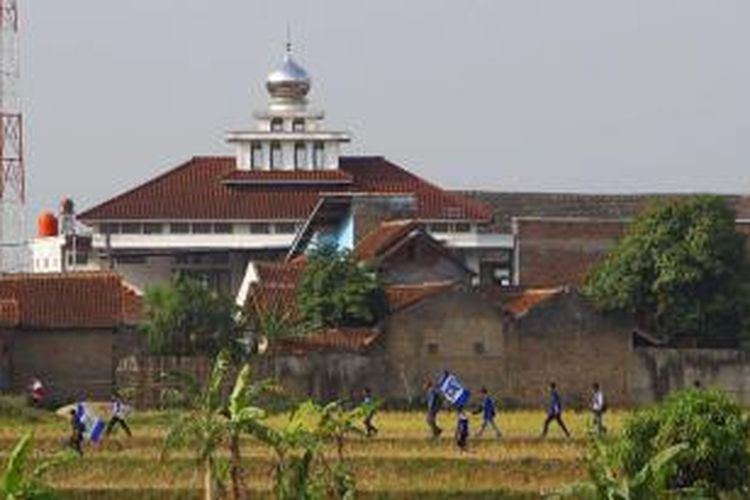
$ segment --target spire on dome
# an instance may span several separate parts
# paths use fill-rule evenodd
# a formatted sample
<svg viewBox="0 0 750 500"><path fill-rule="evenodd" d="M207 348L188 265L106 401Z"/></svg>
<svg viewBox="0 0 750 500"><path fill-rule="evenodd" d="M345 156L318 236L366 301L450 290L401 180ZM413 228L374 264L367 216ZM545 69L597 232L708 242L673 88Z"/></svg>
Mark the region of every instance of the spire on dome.
<svg viewBox="0 0 750 500"><path fill-rule="evenodd" d="M292 45L289 25L287 25L287 34L286 49L283 62L280 67L269 74L266 81L266 87L271 97L276 99L304 101L311 87L311 79L307 71L292 58Z"/></svg>

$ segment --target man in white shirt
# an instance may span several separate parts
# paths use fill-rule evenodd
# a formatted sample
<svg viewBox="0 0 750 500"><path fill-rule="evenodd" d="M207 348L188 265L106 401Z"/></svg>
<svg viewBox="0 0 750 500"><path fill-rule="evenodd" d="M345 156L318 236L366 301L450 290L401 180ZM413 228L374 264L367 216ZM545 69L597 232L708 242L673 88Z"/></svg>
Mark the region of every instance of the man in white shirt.
<svg viewBox="0 0 750 500"><path fill-rule="evenodd" d="M593 422L594 430L598 435L602 435L606 433L606 429L603 423L603 415L606 410L606 405L603 393L598 383L593 383L592 390L591 407L593 415Z"/></svg>

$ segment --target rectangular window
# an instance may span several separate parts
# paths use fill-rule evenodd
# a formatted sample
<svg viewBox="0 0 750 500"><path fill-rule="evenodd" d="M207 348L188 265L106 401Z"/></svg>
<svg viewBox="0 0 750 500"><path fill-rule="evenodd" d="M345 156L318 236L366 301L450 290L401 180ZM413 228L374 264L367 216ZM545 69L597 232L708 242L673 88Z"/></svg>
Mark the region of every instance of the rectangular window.
<svg viewBox="0 0 750 500"><path fill-rule="evenodd" d="M251 147L251 168L261 168L263 165L263 152L262 145L258 143L253 143Z"/></svg>
<svg viewBox="0 0 750 500"><path fill-rule="evenodd" d="M105 234L119 234L121 229L119 223L102 223L100 226L100 233Z"/></svg>
<svg viewBox="0 0 750 500"><path fill-rule="evenodd" d="M159 223L144 223L144 233L147 234L161 234L163 231L163 224Z"/></svg>
<svg viewBox="0 0 750 500"><path fill-rule="evenodd" d="M212 231L212 223L193 223L192 228L192 232L195 234L210 234Z"/></svg>
<svg viewBox="0 0 750 500"><path fill-rule="evenodd" d="M305 143L295 143L295 169L303 169L307 167L307 149Z"/></svg>
<svg viewBox="0 0 750 500"><path fill-rule="evenodd" d="M457 233L467 233L471 232L471 225L468 223L456 223L454 226L454 231Z"/></svg>
<svg viewBox="0 0 750 500"><path fill-rule="evenodd" d="M88 264L89 256L88 252L77 252L75 258L77 266L78 265L84 265Z"/></svg>
<svg viewBox="0 0 750 500"><path fill-rule="evenodd" d="M313 149L313 168L318 169L323 168L324 160L324 144L321 142L315 142Z"/></svg>
<svg viewBox="0 0 750 500"><path fill-rule="evenodd" d="M275 142L271 144L271 158L270 169L279 169L283 167L282 147L280 143Z"/></svg>
<svg viewBox="0 0 750 500"><path fill-rule="evenodd" d="M142 234L142 223L122 223L121 230L122 234Z"/></svg>
<svg viewBox="0 0 750 500"><path fill-rule="evenodd" d="M215 223L214 226L214 233L217 234L229 234L233 233L233 225L230 223Z"/></svg>
<svg viewBox="0 0 750 500"><path fill-rule="evenodd" d="M144 264L148 261L145 256L133 255L122 255L114 258L118 264Z"/></svg>
<svg viewBox="0 0 750 500"><path fill-rule="evenodd" d="M250 223L249 228L251 234L270 234L270 223Z"/></svg>
<svg viewBox="0 0 750 500"><path fill-rule="evenodd" d="M279 118L273 118L271 121L271 131L274 132L278 132L283 131L283 119Z"/></svg>
<svg viewBox="0 0 750 500"><path fill-rule="evenodd" d="M188 234L190 231L190 223L171 223L170 226L170 234Z"/></svg>
<svg viewBox="0 0 750 500"><path fill-rule="evenodd" d="M446 223L432 223L434 224L430 224L429 228L430 232L435 233L448 233L449 231L449 225Z"/></svg>
<svg viewBox="0 0 750 500"><path fill-rule="evenodd" d="M427 346L427 353L433 355L438 354L439 350L438 345L437 343L428 343Z"/></svg>
<svg viewBox="0 0 750 500"><path fill-rule="evenodd" d="M292 234L296 233L296 223L275 223L275 232L279 234Z"/></svg>
<svg viewBox="0 0 750 500"><path fill-rule="evenodd" d="M301 132L305 130L305 123L304 119L294 119L293 124L293 131L296 132Z"/></svg>

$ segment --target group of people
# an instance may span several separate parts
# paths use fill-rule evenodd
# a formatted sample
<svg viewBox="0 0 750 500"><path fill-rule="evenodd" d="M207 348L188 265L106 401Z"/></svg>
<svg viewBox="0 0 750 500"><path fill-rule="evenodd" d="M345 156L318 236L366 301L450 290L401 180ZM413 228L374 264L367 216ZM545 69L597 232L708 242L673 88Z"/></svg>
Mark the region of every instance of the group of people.
<svg viewBox="0 0 750 500"><path fill-rule="evenodd" d="M129 438L133 435L127 423L126 418L129 408L116 392L112 397L111 404L111 415L109 420L105 423L97 419L93 421L86 408L85 402L81 401L73 408L69 412L70 417L71 433L69 444L72 449L81 456L83 455L83 445L87 434L93 443L98 444L101 438L108 436L118 427L122 428Z"/></svg>

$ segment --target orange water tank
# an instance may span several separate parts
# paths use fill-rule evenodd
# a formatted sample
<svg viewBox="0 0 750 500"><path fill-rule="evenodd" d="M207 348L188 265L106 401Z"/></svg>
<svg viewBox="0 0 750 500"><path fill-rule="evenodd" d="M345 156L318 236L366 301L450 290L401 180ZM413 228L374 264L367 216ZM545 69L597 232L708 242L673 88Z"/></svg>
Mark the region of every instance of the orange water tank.
<svg viewBox="0 0 750 500"><path fill-rule="evenodd" d="M38 219L38 237L44 237L57 236L59 233L58 220L56 216L50 212L43 212Z"/></svg>

